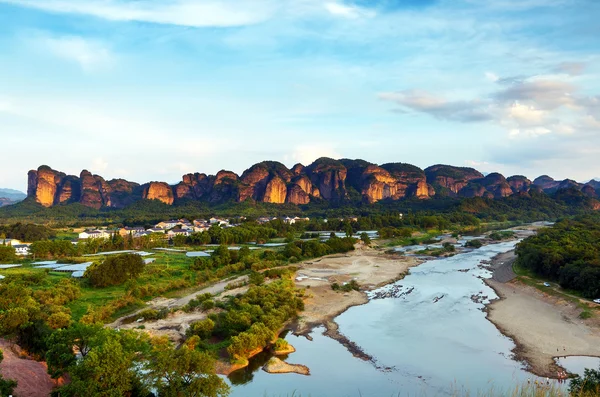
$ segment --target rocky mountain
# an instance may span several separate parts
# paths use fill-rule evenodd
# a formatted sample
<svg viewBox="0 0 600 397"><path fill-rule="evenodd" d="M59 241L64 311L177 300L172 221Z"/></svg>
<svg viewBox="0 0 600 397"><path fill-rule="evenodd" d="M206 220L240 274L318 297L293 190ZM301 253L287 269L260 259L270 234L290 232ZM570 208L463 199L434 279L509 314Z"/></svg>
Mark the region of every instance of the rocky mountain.
<svg viewBox="0 0 600 397"><path fill-rule="evenodd" d="M560 189L575 188L590 197L596 197L600 187L591 182L585 185L569 180L557 181L546 175L536 178L533 182L520 174L506 178L497 172L485 175L472 168L443 165L436 165L423 169L406 163L390 163L379 165L362 160L321 158L306 166L297 163L290 169L281 163L273 161L265 161L252 166L240 175L230 171L223 170L214 175L196 173L183 175L182 180L174 185L158 181L141 184L120 179L107 180L84 169L79 176L65 174L43 165L28 174L28 197L46 207L71 203L79 203L92 208L123 208L141 199L158 200L169 205L191 200L211 203L240 202L248 201L281 204L288 203L300 205L321 201L337 203L349 200L373 203L384 200L419 199L428 199L435 196L503 198L515 194L526 195L533 190L551 193Z"/></svg>
<svg viewBox="0 0 600 397"><path fill-rule="evenodd" d="M25 193L12 189L0 188L0 207L13 204L23 200L27 197Z"/></svg>

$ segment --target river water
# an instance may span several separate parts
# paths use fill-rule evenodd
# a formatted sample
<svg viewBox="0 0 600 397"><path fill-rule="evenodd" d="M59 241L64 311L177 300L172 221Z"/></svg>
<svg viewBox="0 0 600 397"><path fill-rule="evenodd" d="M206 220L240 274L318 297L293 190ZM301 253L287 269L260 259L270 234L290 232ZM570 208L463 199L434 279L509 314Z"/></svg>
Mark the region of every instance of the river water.
<svg viewBox="0 0 600 397"><path fill-rule="evenodd" d="M485 317L484 304L497 297L493 290L485 285L482 279L490 277L491 273L480 266L481 262L514 248L515 241L490 245L452 257L429 261L411 269L410 274L402 280L373 292L372 297L393 290L393 297L370 300L367 304L351 308L336 318L341 333L375 358L375 362L364 361L354 356L336 341L322 335L323 329L315 329L311 335L313 341L289 334L285 338L298 350L287 358L287 362L307 365L311 371L311 376L293 374L269 374L259 369L266 356L258 358L254 363L254 368L240 371L231 376L232 396L370 396L444 396L463 391L475 396L480 391L505 390L532 377L519 363L510 358L514 343L498 331Z"/></svg>

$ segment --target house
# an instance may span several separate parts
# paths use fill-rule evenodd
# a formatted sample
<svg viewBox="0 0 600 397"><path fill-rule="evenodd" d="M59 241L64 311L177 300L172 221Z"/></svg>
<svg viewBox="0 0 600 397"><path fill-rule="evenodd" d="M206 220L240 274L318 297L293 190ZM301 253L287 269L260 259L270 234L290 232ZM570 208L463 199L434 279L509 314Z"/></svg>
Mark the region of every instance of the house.
<svg viewBox="0 0 600 397"><path fill-rule="evenodd" d="M12 239L0 239L0 245L8 245L13 246L20 245L22 244L20 240Z"/></svg>
<svg viewBox="0 0 600 397"><path fill-rule="evenodd" d="M188 236L191 234L189 230L179 229L172 229L167 232L167 235L172 238L172 237L179 236Z"/></svg>
<svg viewBox="0 0 600 397"><path fill-rule="evenodd" d="M14 245L13 247L15 250L17 255L24 256L29 255L30 251L29 248L29 244L17 244L19 245Z"/></svg>
<svg viewBox="0 0 600 397"><path fill-rule="evenodd" d="M139 231L134 234L133 235L134 238L138 238L148 236L154 233L150 232L147 231L143 230L141 230L143 231Z"/></svg>
<svg viewBox="0 0 600 397"><path fill-rule="evenodd" d="M154 227L156 228L151 228L146 230L147 232L154 233L165 233L165 230L159 227Z"/></svg>
<svg viewBox="0 0 600 397"><path fill-rule="evenodd" d="M221 226L225 226L229 225L229 220L224 219L220 218L215 218L213 217L209 219L209 223L212 224L210 225L217 224Z"/></svg>
<svg viewBox="0 0 600 397"><path fill-rule="evenodd" d="M80 240L91 239L106 239L110 237L110 233L106 231L102 230L94 230L90 231L86 231L81 233L79 233L79 238Z"/></svg>
<svg viewBox="0 0 600 397"><path fill-rule="evenodd" d="M257 221L259 224L263 224L277 219L277 217L259 217L257 220Z"/></svg>
<svg viewBox="0 0 600 397"><path fill-rule="evenodd" d="M120 229L119 228L118 233L123 237L124 237L128 235L133 235L147 231L142 227L124 227Z"/></svg>
<svg viewBox="0 0 600 397"><path fill-rule="evenodd" d="M180 221L176 220L169 220L167 221L162 221L155 225L156 228L169 229L171 229L175 227L179 224L180 224Z"/></svg>

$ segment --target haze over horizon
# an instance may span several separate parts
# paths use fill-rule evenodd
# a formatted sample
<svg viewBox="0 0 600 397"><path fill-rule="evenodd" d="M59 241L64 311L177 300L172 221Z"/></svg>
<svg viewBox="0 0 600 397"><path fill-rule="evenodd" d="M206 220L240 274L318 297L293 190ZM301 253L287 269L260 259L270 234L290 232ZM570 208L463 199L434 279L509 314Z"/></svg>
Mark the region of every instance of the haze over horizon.
<svg viewBox="0 0 600 397"><path fill-rule="evenodd" d="M85 169L108 178L122 178L143 183L151 180L178 181L183 173L231 170L238 173L262 160L280 161L289 167L298 162L307 164L319 157L360 158L374 163L403 162L423 167L439 163L473 167L485 173L522 174L532 179L542 174L585 181L600 176L600 93L600 2L589 0L496 0L485 2L470 0L241 0L237 1L151 0L0 0L0 136L4 150L1 159L0 187L26 190L26 171L44 164L73 175Z"/></svg>

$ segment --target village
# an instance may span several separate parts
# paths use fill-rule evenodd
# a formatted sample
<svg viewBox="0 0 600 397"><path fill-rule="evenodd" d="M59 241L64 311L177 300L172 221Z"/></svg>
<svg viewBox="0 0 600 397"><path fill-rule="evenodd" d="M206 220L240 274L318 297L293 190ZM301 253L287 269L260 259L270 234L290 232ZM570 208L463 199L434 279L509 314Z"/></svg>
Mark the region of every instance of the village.
<svg viewBox="0 0 600 397"><path fill-rule="evenodd" d="M229 219L217 217L212 217L208 219L196 219L192 221L185 219L173 219L159 222L150 228L145 228L141 226L127 226L119 228L97 227L99 228L77 228L72 231L77 232L77 237L71 241L74 244L85 242L95 239L108 239L115 235L123 237L141 238L147 236L159 236L164 239L171 241L174 237L181 236L187 237L194 233L200 233L208 230L214 226L218 226L222 228L228 228L239 226L239 223L245 221L246 217L237 217L235 223ZM30 255L30 250L31 242L24 242L17 239L4 238L6 239L0 239L0 245L5 245L12 246L18 256L26 257ZM287 224L294 224L300 221L309 221L309 218L296 216L292 217L286 216L281 220ZM280 218L267 216L256 219L257 223L261 225Z"/></svg>

